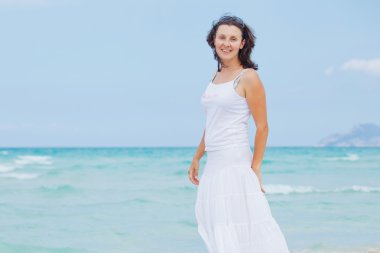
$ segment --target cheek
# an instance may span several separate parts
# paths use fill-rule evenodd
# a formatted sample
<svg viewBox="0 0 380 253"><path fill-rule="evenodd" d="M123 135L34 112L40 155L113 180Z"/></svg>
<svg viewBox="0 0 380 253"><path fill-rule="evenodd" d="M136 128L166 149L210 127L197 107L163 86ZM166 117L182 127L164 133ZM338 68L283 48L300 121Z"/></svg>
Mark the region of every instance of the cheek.
<svg viewBox="0 0 380 253"><path fill-rule="evenodd" d="M235 50L239 50L240 48L240 42L235 42L237 43L233 43L232 45L234 49Z"/></svg>
<svg viewBox="0 0 380 253"><path fill-rule="evenodd" d="M215 40L214 43L215 47L220 47L222 44L223 43L219 40Z"/></svg>

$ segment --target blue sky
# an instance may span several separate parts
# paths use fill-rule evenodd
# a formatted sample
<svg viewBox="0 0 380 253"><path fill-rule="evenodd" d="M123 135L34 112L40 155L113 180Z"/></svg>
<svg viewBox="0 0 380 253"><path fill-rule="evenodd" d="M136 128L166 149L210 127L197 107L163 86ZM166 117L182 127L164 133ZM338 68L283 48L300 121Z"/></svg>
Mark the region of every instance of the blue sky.
<svg viewBox="0 0 380 253"><path fill-rule="evenodd" d="M0 0L0 29L2 33L0 43L0 147L19 146L197 146L205 125L205 115L200 103L200 97L217 66L205 39L213 21L227 12L241 17L254 31L258 39L251 58L260 66L258 72L266 90L269 128L268 146L312 146L328 134L348 132L353 126L362 123L380 124L380 34L378 29L380 2L344 0L292 1L143 1L19 0ZM253 144L255 127L251 118L250 125L250 137Z"/></svg>

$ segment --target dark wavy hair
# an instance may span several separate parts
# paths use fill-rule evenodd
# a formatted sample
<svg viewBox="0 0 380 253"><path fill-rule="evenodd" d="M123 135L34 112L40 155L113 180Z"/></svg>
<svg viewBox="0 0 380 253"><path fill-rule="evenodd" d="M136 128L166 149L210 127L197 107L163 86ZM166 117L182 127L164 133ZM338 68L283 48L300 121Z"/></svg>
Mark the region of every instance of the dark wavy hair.
<svg viewBox="0 0 380 253"><path fill-rule="evenodd" d="M253 62L250 58L251 53L255 45L256 39L252 29L248 25L243 22L243 20L236 16L230 15L224 15L218 20L213 21L212 27L207 36L207 40L208 44L213 50L214 57L218 62L218 70L220 72L222 63L219 57L216 52L215 45L214 47L214 42L217 30L219 26L224 24L229 25L233 25L237 27L241 30L242 36L242 40L245 39L245 43L242 49L239 50L238 56L240 61L244 68L252 68L258 71L258 65Z"/></svg>

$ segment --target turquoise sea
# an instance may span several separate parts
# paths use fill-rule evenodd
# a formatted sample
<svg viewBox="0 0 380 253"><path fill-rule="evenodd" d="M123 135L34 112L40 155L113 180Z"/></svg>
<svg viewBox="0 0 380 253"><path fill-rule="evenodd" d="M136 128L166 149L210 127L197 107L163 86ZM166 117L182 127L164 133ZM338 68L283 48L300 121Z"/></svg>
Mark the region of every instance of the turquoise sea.
<svg viewBox="0 0 380 253"><path fill-rule="evenodd" d="M0 253L43 253L47 252L62 253L85 253L89 252L112 253L206 253L206 249L197 231L194 209L197 187L188 180L187 171L196 147L179 148L0 148ZM291 252L366 252L370 249L380 249L380 148L267 147L262 168L264 185L272 213L284 233ZM201 162L200 179L205 163L207 153Z"/></svg>

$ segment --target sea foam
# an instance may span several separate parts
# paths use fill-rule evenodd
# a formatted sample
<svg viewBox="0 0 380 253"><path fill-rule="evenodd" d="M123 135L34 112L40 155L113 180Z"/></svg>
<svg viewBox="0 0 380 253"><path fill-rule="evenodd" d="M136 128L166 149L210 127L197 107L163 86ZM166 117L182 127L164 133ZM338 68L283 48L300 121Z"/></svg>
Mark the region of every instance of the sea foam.
<svg viewBox="0 0 380 253"><path fill-rule="evenodd" d="M52 164L51 157L49 156L38 156L30 155L27 155L23 156L18 156L18 160L17 158L14 162L18 165L39 164L49 165Z"/></svg>
<svg viewBox="0 0 380 253"><path fill-rule="evenodd" d="M264 188L267 194L297 194L320 193L343 193L347 192L368 193L380 193L380 187L376 187L366 186L355 185L348 187L341 187L333 189L320 189L310 186L302 186L280 185L264 185Z"/></svg>
<svg viewBox="0 0 380 253"><path fill-rule="evenodd" d="M29 179L33 179L39 176L37 175L39 174L27 173L2 173L1 175L0 173L0 177L7 178L13 178L21 180Z"/></svg>
<svg viewBox="0 0 380 253"><path fill-rule="evenodd" d="M327 160L336 161L342 160L343 161L355 161L359 160L359 156L356 154L347 154L346 156L338 157L332 157L326 158Z"/></svg>
<svg viewBox="0 0 380 253"><path fill-rule="evenodd" d="M0 164L0 173L4 172L8 172L14 170L14 167L8 165Z"/></svg>

